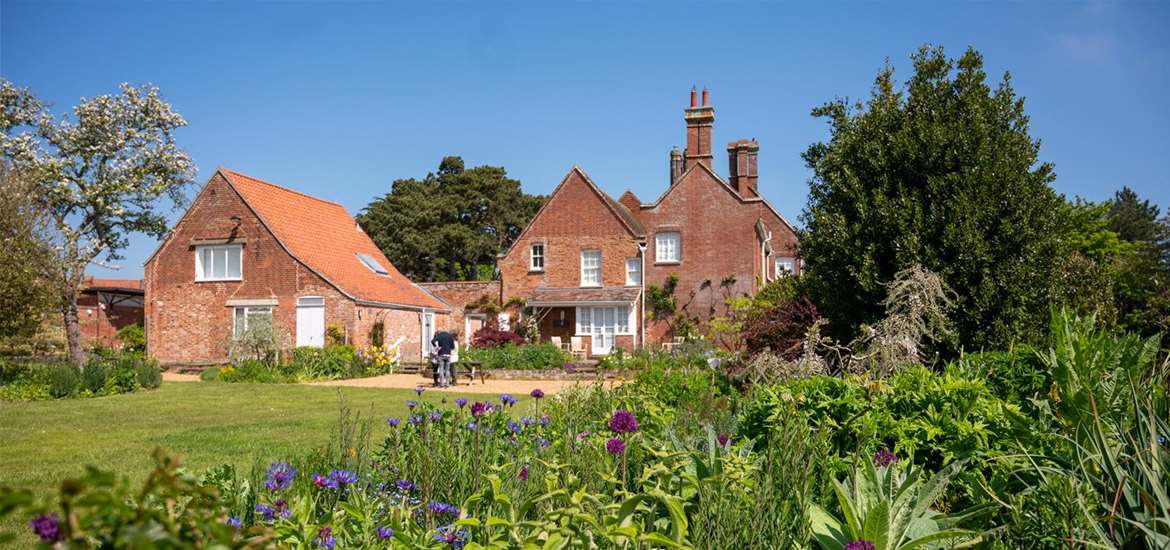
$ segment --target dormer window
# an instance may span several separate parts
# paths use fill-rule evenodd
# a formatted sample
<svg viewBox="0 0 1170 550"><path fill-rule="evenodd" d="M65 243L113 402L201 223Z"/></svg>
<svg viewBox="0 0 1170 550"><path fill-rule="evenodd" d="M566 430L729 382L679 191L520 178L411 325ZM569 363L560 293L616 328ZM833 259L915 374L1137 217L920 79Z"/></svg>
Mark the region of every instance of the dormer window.
<svg viewBox="0 0 1170 550"><path fill-rule="evenodd" d="M545 263L544 247L544 243L535 243L531 245L530 252L530 271L543 271Z"/></svg>
<svg viewBox="0 0 1170 550"><path fill-rule="evenodd" d="M195 281L238 281L242 279L242 245L229 245L195 246Z"/></svg>
<svg viewBox="0 0 1170 550"><path fill-rule="evenodd" d="M355 254L364 266L379 275L388 276L388 270L379 263L375 258L370 255L362 253Z"/></svg>

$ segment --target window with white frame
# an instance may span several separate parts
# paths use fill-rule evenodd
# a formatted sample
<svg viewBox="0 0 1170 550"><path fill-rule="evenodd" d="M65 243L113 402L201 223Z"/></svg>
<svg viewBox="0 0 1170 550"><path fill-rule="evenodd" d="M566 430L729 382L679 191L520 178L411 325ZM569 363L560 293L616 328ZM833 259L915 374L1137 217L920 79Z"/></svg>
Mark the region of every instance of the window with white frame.
<svg viewBox="0 0 1170 550"><path fill-rule="evenodd" d="M795 263L795 257L778 256L775 261L775 272L777 277L783 277L792 275L794 273Z"/></svg>
<svg viewBox="0 0 1170 550"><path fill-rule="evenodd" d="M229 281L242 279L242 245L215 245L213 246L197 246L195 250L195 281Z"/></svg>
<svg viewBox="0 0 1170 550"><path fill-rule="evenodd" d="M260 326L271 326L273 317L273 308L270 306L242 306L234 308L234 318L233 333L236 337L240 337L251 328L256 328Z"/></svg>
<svg viewBox="0 0 1170 550"><path fill-rule="evenodd" d="M584 306L576 308L576 317L577 321L576 334L580 336L592 336L592 352L597 353L608 353L616 344L616 335L631 335L631 313L633 309L629 306Z"/></svg>
<svg viewBox="0 0 1170 550"><path fill-rule="evenodd" d="M662 232L656 234L655 241L655 261L659 263L676 263L680 261L680 234L677 232Z"/></svg>
<svg viewBox="0 0 1170 550"><path fill-rule="evenodd" d="M642 280L641 271L641 262L639 258L627 258L626 263L626 286L636 286L640 284Z"/></svg>
<svg viewBox="0 0 1170 550"><path fill-rule="evenodd" d="M544 271L544 262L545 258L544 253L544 243L535 243L531 245L530 252L530 271Z"/></svg>
<svg viewBox="0 0 1170 550"><path fill-rule="evenodd" d="M601 251L597 250L587 250L581 252L581 271L580 286L602 286L601 265Z"/></svg>

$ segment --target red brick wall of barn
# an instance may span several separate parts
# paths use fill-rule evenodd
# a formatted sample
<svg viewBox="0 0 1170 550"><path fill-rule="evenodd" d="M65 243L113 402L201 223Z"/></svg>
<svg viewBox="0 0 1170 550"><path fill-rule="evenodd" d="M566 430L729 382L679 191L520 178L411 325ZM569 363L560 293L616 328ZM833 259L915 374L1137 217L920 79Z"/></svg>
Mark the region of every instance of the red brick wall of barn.
<svg viewBox="0 0 1170 550"><path fill-rule="evenodd" d="M118 305L103 307L99 306L97 294L81 294L78 300L78 309L80 329L83 343L87 348L98 343L107 347L116 347L121 344L116 332L127 326L144 323L143 308Z"/></svg>

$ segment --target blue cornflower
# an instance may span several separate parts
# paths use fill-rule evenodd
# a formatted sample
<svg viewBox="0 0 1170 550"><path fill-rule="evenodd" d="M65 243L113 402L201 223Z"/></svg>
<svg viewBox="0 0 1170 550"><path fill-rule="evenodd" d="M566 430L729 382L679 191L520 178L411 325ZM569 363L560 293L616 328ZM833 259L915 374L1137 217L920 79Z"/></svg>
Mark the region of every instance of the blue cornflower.
<svg viewBox="0 0 1170 550"><path fill-rule="evenodd" d="M289 464L285 462L277 462L271 464L267 472L267 478L265 484L266 488L271 491L281 491L289 488L292 484L297 474L297 470Z"/></svg>
<svg viewBox="0 0 1170 550"><path fill-rule="evenodd" d="M532 417L528 416L523 416L521 419L521 423L525 426L531 426L536 424L536 420Z"/></svg>
<svg viewBox="0 0 1170 550"><path fill-rule="evenodd" d="M337 489L339 485L338 481L331 476L327 476L316 473L312 477L312 481L315 486L320 489Z"/></svg>
<svg viewBox="0 0 1170 550"><path fill-rule="evenodd" d="M420 425L424 418L420 415L415 415L413 414L409 416L408 421L413 425Z"/></svg>
<svg viewBox="0 0 1170 550"><path fill-rule="evenodd" d="M508 430L515 434L519 434L522 430L522 426L511 420L509 420L506 425Z"/></svg>
<svg viewBox="0 0 1170 550"><path fill-rule="evenodd" d="M396 480L396 486L399 491L403 493L407 493L411 491L415 488L415 485L411 482L407 480Z"/></svg>
<svg viewBox="0 0 1170 550"><path fill-rule="evenodd" d="M389 426L396 428L400 425L401 421L399 418L392 417L387 419L387 422Z"/></svg>
<svg viewBox="0 0 1170 550"><path fill-rule="evenodd" d="M376 532L377 536L380 540L384 540L391 539L394 535L394 530L389 527L379 527Z"/></svg>
<svg viewBox="0 0 1170 550"><path fill-rule="evenodd" d="M470 430L474 430L478 428L478 425L474 422L468 422L466 425L466 429Z"/></svg>
<svg viewBox="0 0 1170 550"><path fill-rule="evenodd" d="M548 439L544 437L539 437L538 440L538 444L541 449L549 447L550 443Z"/></svg>
<svg viewBox="0 0 1170 550"><path fill-rule="evenodd" d="M454 400L454 402L460 409L467 405L468 401L467 399L463 398L458 398Z"/></svg>
<svg viewBox="0 0 1170 550"><path fill-rule="evenodd" d="M425 390L425 388L421 386L417 386L414 390L418 396L422 396L421 395Z"/></svg>
<svg viewBox="0 0 1170 550"><path fill-rule="evenodd" d="M518 401L513 397L509 394L502 394L500 397L500 401L507 406L511 406L516 405Z"/></svg>
<svg viewBox="0 0 1170 550"><path fill-rule="evenodd" d="M413 409L418 406L418 402L415 400L407 400L406 403L409 409Z"/></svg>
<svg viewBox="0 0 1170 550"><path fill-rule="evenodd" d="M443 414L439 411L432 411L428 416L432 422L437 422L442 420Z"/></svg>
<svg viewBox="0 0 1170 550"><path fill-rule="evenodd" d="M462 549L466 542L466 538L467 534L465 530L458 530L454 525L449 525L438 528L432 539L438 542L445 543L451 548L455 550Z"/></svg>
<svg viewBox="0 0 1170 550"><path fill-rule="evenodd" d="M336 546L336 540L332 533L331 527L320 527L317 537L312 540L312 544L315 546L322 547L331 550Z"/></svg>
<svg viewBox="0 0 1170 550"><path fill-rule="evenodd" d="M235 528L239 528L242 526L242 522L240 518L233 516L228 518L225 522L228 526Z"/></svg>
<svg viewBox="0 0 1170 550"><path fill-rule="evenodd" d="M455 505L439 502L432 501L428 503L428 508L431 513L439 515L444 514L449 514L454 516L458 516L459 510Z"/></svg>
<svg viewBox="0 0 1170 550"><path fill-rule="evenodd" d="M257 503L255 507L255 512L262 517L264 520L269 521L273 520L276 514L275 508L269 505L261 503Z"/></svg>
<svg viewBox="0 0 1170 550"><path fill-rule="evenodd" d="M329 478L335 481L340 486L344 486L353 484L358 480L358 476L353 472L343 469L335 469L329 473Z"/></svg>
<svg viewBox="0 0 1170 550"><path fill-rule="evenodd" d="M539 422L544 427L548 427L550 424L550 420L548 415L546 414L547 415L542 415Z"/></svg>

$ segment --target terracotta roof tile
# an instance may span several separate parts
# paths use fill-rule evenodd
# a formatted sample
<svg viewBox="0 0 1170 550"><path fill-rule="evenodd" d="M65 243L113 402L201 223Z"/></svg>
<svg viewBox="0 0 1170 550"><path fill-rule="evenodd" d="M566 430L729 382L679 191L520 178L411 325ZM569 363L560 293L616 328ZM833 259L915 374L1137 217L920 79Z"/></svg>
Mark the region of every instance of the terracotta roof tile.
<svg viewBox="0 0 1170 550"><path fill-rule="evenodd" d="M382 304L446 310L447 306L414 284L397 270L340 204L321 199L223 168L219 170L280 242L294 257L342 291L355 299ZM387 275L378 275L360 261L357 254L368 254L385 268Z"/></svg>

